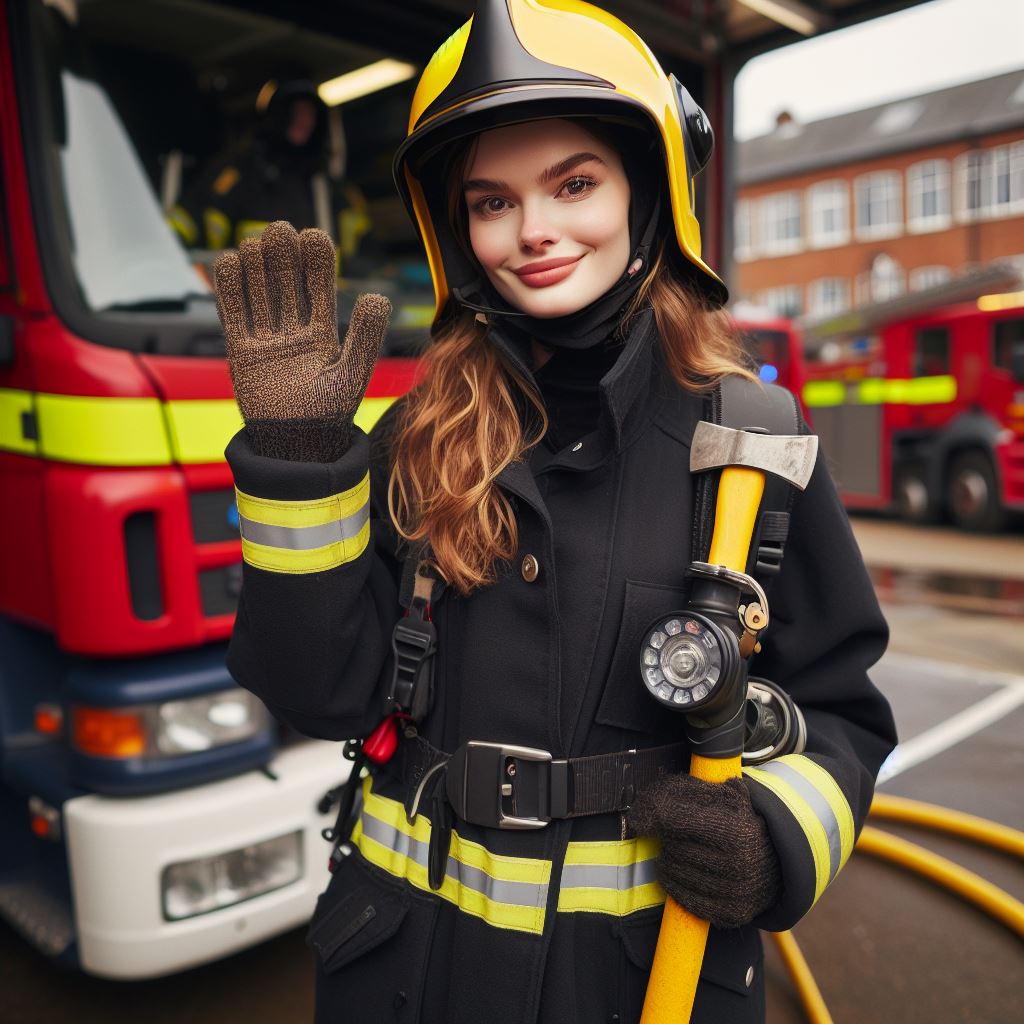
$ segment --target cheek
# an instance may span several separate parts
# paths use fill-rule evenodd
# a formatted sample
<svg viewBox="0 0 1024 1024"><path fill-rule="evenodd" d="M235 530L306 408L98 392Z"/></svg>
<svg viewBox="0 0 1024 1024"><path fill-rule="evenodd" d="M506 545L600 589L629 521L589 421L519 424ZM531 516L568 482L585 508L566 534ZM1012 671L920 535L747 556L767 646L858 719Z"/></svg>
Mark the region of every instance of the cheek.
<svg viewBox="0 0 1024 1024"><path fill-rule="evenodd" d="M472 250L476 258L484 269L494 269L504 261L508 251L508 230L503 219L492 221L472 220L469 226L469 237Z"/></svg>
<svg viewBox="0 0 1024 1024"><path fill-rule="evenodd" d="M613 247L618 248L620 244L629 248L628 197L624 203L620 195L600 196L600 201L588 205L586 210L582 211L577 228L581 239L596 247Z"/></svg>

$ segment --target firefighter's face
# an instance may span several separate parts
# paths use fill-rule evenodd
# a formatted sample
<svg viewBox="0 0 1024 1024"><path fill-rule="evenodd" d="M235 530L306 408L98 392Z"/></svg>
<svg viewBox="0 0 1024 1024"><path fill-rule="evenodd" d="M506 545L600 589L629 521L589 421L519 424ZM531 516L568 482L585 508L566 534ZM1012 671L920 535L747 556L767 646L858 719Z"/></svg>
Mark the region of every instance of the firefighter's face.
<svg viewBox="0 0 1024 1024"><path fill-rule="evenodd" d="M553 318L577 312L604 294L625 272L630 254L629 219L630 187L617 152L572 121L550 119L496 129L481 134L468 161L463 185L472 251L494 287L512 306L536 318Z"/></svg>
<svg viewBox="0 0 1024 1024"><path fill-rule="evenodd" d="M317 113L315 105L310 99L301 98L292 102L289 113L289 119L286 134L287 139L293 146L300 147L305 145L311 137L316 127L317 121Z"/></svg>

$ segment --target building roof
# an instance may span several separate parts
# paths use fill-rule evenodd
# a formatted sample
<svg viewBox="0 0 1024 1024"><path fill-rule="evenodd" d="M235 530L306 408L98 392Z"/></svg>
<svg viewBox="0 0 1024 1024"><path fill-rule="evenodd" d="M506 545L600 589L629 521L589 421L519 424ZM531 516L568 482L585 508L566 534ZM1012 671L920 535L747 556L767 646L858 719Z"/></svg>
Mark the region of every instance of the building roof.
<svg viewBox="0 0 1024 1024"><path fill-rule="evenodd" d="M1024 69L999 75L800 125L796 123L784 124L771 133L737 144L736 183L741 186L865 160L884 155L979 136L1024 125Z"/></svg>

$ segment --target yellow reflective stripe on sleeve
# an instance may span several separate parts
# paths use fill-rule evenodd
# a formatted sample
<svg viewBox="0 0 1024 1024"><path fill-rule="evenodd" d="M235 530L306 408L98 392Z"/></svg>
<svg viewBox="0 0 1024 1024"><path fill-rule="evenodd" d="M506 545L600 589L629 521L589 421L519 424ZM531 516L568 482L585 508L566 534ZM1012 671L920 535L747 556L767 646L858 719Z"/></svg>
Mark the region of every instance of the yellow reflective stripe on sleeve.
<svg viewBox="0 0 1024 1024"><path fill-rule="evenodd" d="M301 501L286 501L254 497L236 489L243 559L252 566L271 571L298 574L330 570L360 557L368 546L370 534L369 500L370 486L368 472L355 487L324 498Z"/></svg>
<svg viewBox="0 0 1024 1024"><path fill-rule="evenodd" d="M774 767L779 762L770 762L764 766L744 768L742 772L776 795L797 821L807 840L815 871L815 888L812 904L816 903L833 876L833 861L836 860L835 868L838 872L837 840L830 846L830 839L827 823L822 821L820 801L808 800L807 786L795 781L793 776L802 781L804 777L799 775L791 768Z"/></svg>
<svg viewBox="0 0 1024 1024"><path fill-rule="evenodd" d="M655 877L656 861L660 847L655 838L640 837L628 840L597 842L569 842L562 873L557 910L561 912L594 912L621 916L664 903L665 894Z"/></svg>
<svg viewBox="0 0 1024 1024"><path fill-rule="evenodd" d="M26 417L31 421L34 414L33 407L33 393L19 390L0 388L0 449L26 455L34 455L38 453L38 440L25 437Z"/></svg>
<svg viewBox="0 0 1024 1024"><path fill-rule="evenodd" d="M369 545L370 525L368 520L353 537L309 550L291 549L261 544L242 537L242 550L243 560L252 566L270 571L292 574L301 574L331 570L359 558Z"/></svg>
<svg viewBox="0 0 1024 1024"><path fill-rule="evenodd" d="M366 473L361 481L352 488L327 497L307 500L288 501L254 497L236 489L239 514L252 521L264 525L291 528L298 528L327 525L350 516L366 505L369 499L370 488L369 473Z"/></svg>
<svg viewBox="0 0 1024 1024"><path fill-rule="evenodd" d="M427 862L431 825L422 815L409 826L402 803L372 793L371 779L363 782L364 801L361 815L351 840L369 862L425 892L432 893L493 926L536 934L542 934L551 868L551 861L498 855L452 831L445 878L439 890L432 890L429 885Z"/></svg>
<svg viewBox="0 0 1024 1024"><path fill-rule="evenodd" d="M374 397L372 398L364 398L354 418L355 425L368 434L376 423L391 405L396 401L396 397Z"/></svg>
<svg viewBox="0 0 1024 1024"><path fill-rule="evenodd" d="M157 398L102 398L48 394L38 394L36 398L40 451L46 458L84 464L118 466L139 466L170 465L172 460L161 404Z"/></svg>
<svg viewBox="0 0 1024 1024"><path fill-rule="evenodd" d="M855 825L852 811L846 798L836 781L827 771L811 759L803 755L786 755L773 762L787 765L802 776L818 791L828 804L831 810L839 832L840 855L839 868L843 865L852 853L855 842Z"/></svg>
<svg viewBox="0 0 1024 1024"><path fill-rule="evenodd" d="M173 400L167 403L165 409L171 445L175 460L183 464L202 464L223 462L225 448L232 437L243 425L241 414L234 399L213 399L209 400Z"/></svg>

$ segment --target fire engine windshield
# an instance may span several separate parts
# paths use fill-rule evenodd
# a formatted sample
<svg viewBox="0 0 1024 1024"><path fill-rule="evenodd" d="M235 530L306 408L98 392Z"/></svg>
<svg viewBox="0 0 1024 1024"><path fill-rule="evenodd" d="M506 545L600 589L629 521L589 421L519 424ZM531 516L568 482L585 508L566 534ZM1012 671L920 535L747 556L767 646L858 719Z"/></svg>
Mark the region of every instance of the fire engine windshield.
<svg viewBox="0 0 1024 1024"><path fill-rule="evenodd" d="M223 344L209 282L217 252L256 235L273 219L328 231L338 248L339 317L342 323L360 291L386 293L395 308L386 354L415 354L426 340L434 309L430 270L391 179L390 160L401 139L419 65L380 48L380 35L334 13L328 28L319 4L275 0L260 11L221 0L151 0L23 0L9 5L21 128L43 271L56 313L77 333L91 341L163 354L222 356ZM382 67L395 76L393 83L366 95L326 88L358 72Z"/></svg>
<svg viewBox="0 0 1024 1024"><path fill-rule="evenodd" d="M69 232L69 247L79 287L90 310L102 310L182 306L191 298L213 299L209 287L189 261L167 225L155 195L129 139L106 94L96 83L80 77L62 68L60 78L66 137L53 141L59 152Z"/></svg>

